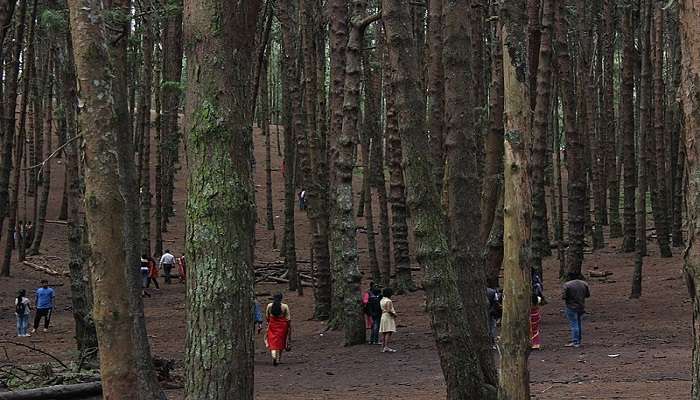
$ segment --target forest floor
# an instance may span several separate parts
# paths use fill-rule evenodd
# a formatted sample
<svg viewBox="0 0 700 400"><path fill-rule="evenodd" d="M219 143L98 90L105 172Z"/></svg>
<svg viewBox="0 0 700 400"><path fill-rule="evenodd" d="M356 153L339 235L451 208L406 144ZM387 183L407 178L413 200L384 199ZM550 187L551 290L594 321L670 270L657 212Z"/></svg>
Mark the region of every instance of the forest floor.
<svg viewBox="0 0 700 400"><path fill-rule="evenodd" d="M545 260L545 290L549 303L543 307L543 350L532 352L529 358L533 399L687 399L690 391L691 333L691 306L682 274L682 256L679 249L674 249L674 258L660 259L656 242L648 241L650 256L644 260L644 295L638 300L628 299L634 256L619 252L619 240L611 240L605 250L585 255L584 270L598 269L613 272L607 279L590 279L591 297L584 323L583 346L578 349L565 348L569 335L557 280L558 262L555 256ZM285 353L282 366L273 367L260 335L256 338L255 389L257 399L357 399L372 398L436 399L445 397L445 386L421 291L395 298L399 326L394 341L397 354L382 354L378 346L342 347L342 332L326 331L325 323L311 320L313 309L313 293L308 287L303 298L286 291L284 285L262 284L256 288L258 293L285 292L294 320L293 352ZM64 359L76 358L68 280L46 275L21 264L14 264L11 278L0 278L0 340L23 341ZM184 302L185 288L183 284L163 285L160 291L151 290L152 297L144 299L150 340L155 357L176 359L176 374L182 374L186 327ZM31 294L41 279L48 278L57 291L57 305L49 333L38 332L30 338L16 338L13 299L18 289L25 287ZM265 192L264 137L255 129L256 179L258 214L256 257L259 262L279 260L279 251L272 248L272 233L265 229ZM67 227L59 223L48 223L41 252L45 260L58 270L67 270ZM184 249L185 172L185 164L178 175L175 209L177 214L164 237L164 246L179 256ZM273 128L273 191L277 242L281 244L283 217L283 183L276 149L277 139ZM44 355L12 345L0 344L0 363L17 365L50 361ZM63 167L60 159L55 161L48 219L57 219L63 187ZM309 232L305 216L298 211L296 233L299 259L309 260ZM358 239L362 265L366 266L366 234L360 231ZM183 399L182 389L168 390L171 399ZM269 295L259 297L260 303L268 303Z"/></svg>

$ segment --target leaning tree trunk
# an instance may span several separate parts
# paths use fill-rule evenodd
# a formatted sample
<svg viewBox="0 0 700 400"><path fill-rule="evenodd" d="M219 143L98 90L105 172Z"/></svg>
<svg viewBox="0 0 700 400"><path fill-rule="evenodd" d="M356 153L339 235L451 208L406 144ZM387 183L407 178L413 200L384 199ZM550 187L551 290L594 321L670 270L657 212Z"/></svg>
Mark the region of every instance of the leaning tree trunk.
<svg viewBox="0 0 700 400"><path fill-rule="evenodd" d="M470 327L465 319L454 317L464 313L464 306L458 290L455 261L450 254L443 216L433 177L432 162L424 155L429 143L424 133L424 114L425 106L420 87L416 51L410 32L410 18L407 1L395 0L383 0L382 11L386 32L389 61L392 68L392 84L405 169L407 193L407 202L414 220L414 232L417 244L417 261L424 269L424 287L426 291L426 305L446 381L448 399L488 399L495 398L494 386L488 385L476 353L477 349ZM480 287L472 290L484 290Z"/></svg>
<svg viewBox="0 0 700 400"><path fill-rule="evenodd" d="M531 269L527 255L530 253L530 235L532 207L527 160L530 112L530 104L528 96L527 63L525 56L525 35L522 29L524 19L522 2L513 1L506 4L502 10L503 23L504 93L505 97L504 114L505 127L504 200L504 303L500 348L501 356L501 371L499 377L499 400L526 400L530 398L529 377L527 362L530 349L529 322L529 311L531 303Z"/></svg>
<svg viewBox="0 0 700 400"><path fill-rule="evenodd" d="M117 149L118 143L117 139L114 97L104 21L102 1L92 0L69 0L73 47L75 51L76 70L81 92L80 98L87 112L81 113L80 117L85 146L84 154L85 172L85 207L86 219L89 226L89 240L91 251L90 263L93 291L95 298L93 313L100 350L100 368L104 399L138 399L139 386L133 384L138 379L132 337L132 321L130 315L129 293L122 265L127 261L125 253L125 232L117 227L123 226L126 204L126 200L117 189L120 183Z"/></svg>
<svg viewBox="0 0 700 400"><path fill-rule="evenodd" d="M580 273L583 260L584 232L585 217L584 213L586 198L586 184L584 164L583 159L584 147L581 133L577 130L576 119L576 108L570 55L567 39L568 25L564 14L563 4L556 4L555 9L555 36L558 55L557 59L558 63L557 68L562 95L564 118L564 123L567 145L568 197L568 235L569 245L567 257L567 272L572 273Z"/></svg>
<svg viewBox="0 0 700 400"><path fill-rule="evenodd" d="M480 221L479 203L481 191L475 189L480 186L479 166L479 145L480 127L474 111L476 105L471 94L477 84L472 74L472 62L479 62L471 57L470 31L464 22L469 16L469 3L465 2L443 2L443 17L444 35L443 39L444 93L444 123L446 164L444 185L447 196L447 211L450 248L456 267L458 288L464 303L465 319L471 321L470 330L486 383L497 386L497 376L487 330L486 299L483 289L487 283L481 258L481 247L474 245L479 242L479 233L468 221Z"/></svg>
<svg viewBox="0 0 700 400"><path fill-rule="evenodd" d="M632 10L628 7L623 11L622 22L623 47L622 66L622 80L620 88L620 122L623 141L624 187L624 232L622 250L627 253L635 250L635 206L636 172L634 133L635 129L634 112L634 75L635 55L634 32L632 26Z"/></svg>
<svg viewBox="0 0 700 400"><path fill-rule="evenodd" d="M187 256L189 267L187 285L188 310L187 327L185 399L254 399L254 359L253 321L251 315L254 294L253 257L255 214L255 197L251 164L252 117L247 101L252 95L251 74L257 17L262 5L261 1L232 2L225 0L186 0L185 7L184 41L188 63L187 77L199 77L188 84L185 108L189 173L188 184L187 229ZM221 324L220 321L238 321L234 324ZM216 18L219 14L229 16L223 19Z"/></svg>
<svg viewBox="0 0 700 400"><path fill-rule="evenodd" d="M79 160L80 139L78 135L77 116L78 99L76 90L77 86L71 35L68 29L60 38L61 43L56 56L57 69L60 74L58 81L60 85L59 97L63 106L66 125L65 165L68 181L67 206L68 235L70 283L72 311L75 322L75 334L78 350L84 354L90 349L98 347L95 324L92 316L93 300L86 261L84 237L84 222L80 212L83 196L81 188L81 182Z"/></svg>
<svg viewBox="0 0 700 400"><path fill-rule="evenodd" d="M700 149L698 145L700 141L700 93L697 89L700 85L700 24L700 3L696 0L681 0L679 5L680 9L680 30L682 54L682 73L679 94L683 107L684 126L686 137L685 145L687 153L688 185L687 209L688 213L688 244L685 254L685 273L690 295L693 300L693 350L692 373L692 391L691 398L695 400L700 399L700 245L698 241L700 237Z"/></svg>

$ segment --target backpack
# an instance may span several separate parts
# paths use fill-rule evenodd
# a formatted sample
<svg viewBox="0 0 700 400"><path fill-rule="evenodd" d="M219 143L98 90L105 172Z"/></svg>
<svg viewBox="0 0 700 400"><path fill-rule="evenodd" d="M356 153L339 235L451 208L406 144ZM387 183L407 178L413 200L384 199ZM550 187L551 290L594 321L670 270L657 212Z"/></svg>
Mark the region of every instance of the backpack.
<svg viewBox="0 0 700 400"><path fill-rule="evenodd" d="M370 294L368 300L366 307L366 313L371 316L374 317L380 316L382 313L380 303L382 296L378 295Z"/></svg>
<svg viewBox="0 0 700 400"><path fill-rule="evenodd" d="M24 315L26 313L26 309L25 305L23 301L19 301L16 305L15 310L16 314L22 316L20 315Z"/></svg>

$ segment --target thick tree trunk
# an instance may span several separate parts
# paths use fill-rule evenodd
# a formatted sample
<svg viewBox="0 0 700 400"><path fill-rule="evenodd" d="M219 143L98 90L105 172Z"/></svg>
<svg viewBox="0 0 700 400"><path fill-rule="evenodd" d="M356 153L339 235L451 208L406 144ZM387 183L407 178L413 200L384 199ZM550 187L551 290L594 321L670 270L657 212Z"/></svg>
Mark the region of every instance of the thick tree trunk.
<svg viewBox="0 0 700 400"><path fill-rule="evenodd" d="M269 56L264 56L264 61L263 65L260 90L261 92L261 106L260 110L263 123L262 129L265 140L265 159L266 197L266 229L273 232L273 238L275 229L274 222L274 215L272 189L272 173L271 150L271 142L269 98L268 65Z"/></svg>
<svg viewBox="0 0 700 400"><path fill-rule="evenodd" d="M255 25L263 2L256 0L237 3L221 0L188 0L185 4L184 40L188 64L187 77L200 76L188 84L185 111L188 136L187 154L190 171L187 216L187 255L189 266L187 285L188 306L185 398L189 400L200 399L254 399L254 351L252 311L254 294L253 257L255 214L255 198L251 165L252 116L246 100L251 98L251 64L253 60ZM221 320L238 321L234 324L220 324ZM230 17L220 20L219 13Z"/></svg>
<svg viewBox="0 0 700 400"><path fill-rule="evenodd" d="M442 16L443 0L429 0L428 5L428 34L427 38L429 47L428 84L427 90L429 111L428 116L428 125L430 141L430 149L432 158L434 175L438 193L442 193L445 165L445 149L444 126L445 100L444 96L445 88L445 75L443 67L443 25Z"/></svg>
<svg viewBox="0 0 700 400"><path fill-rule="evenodd" d="M506 133L505 137L504 184L504 301L500 348L501 358L501 369L499 377L499 400L530 400L529 377L527 362L530 349L529 322L529 313L531 302L531 268L529 263L532 208L529 177L528 176L527 154L530 118L530 103L528 97L527 62L524 49L526 45L525 34L522 30L524 18L523 2L514 1L505 4L502 10L503 24L504 92L505 96L504 117Z"/></svg>
<svg viewBox="0 0 700 400"><path fill-rule="evenodd" d="M539 44L539 55L538 70L530 73L536 75L537 84L534 123L534 128L532 132L532 154L530 160L530 179L532 183L532 255L531 259L533 271L542 276L542 258L548 253L545 248L549 247L549 242L546 238L547 231L546 227L547 223L545 191L545 161L547 142L547 134L549 127L549 118L551 113L552 65L552 38L553 8L551 0L544 0L542 8L542 15L541 34Z"/></svg>
<svg viewBox="0 0 700 400"><path fill-rule="evenodd" d="M113 84L115 117L117 126L116 136L118 143L117 147L119 176L119 191L125 200L126 207L122 223L125 242L124 246L125 256L123 267L128 289L130 313L133 323L132 330L136 367L138 371L139 400L164 399L165 395L160 388L153 365L143 309L142 290L142 279L138 268L141 251L141 228L137 172L135 168L133 135L129 118L128 85L127 45L129 41L129 23L131 4L129 0L104 0L105 8L110 10L105 15L110 18L115 18L111 23L110 36L108 42L112 71L114 77Z"/></svg>
<svg viewBox="0 0 700 400"><path fill-rule="evenodd" d="M61 43L56 57L57 69L61 74L59 79L60 85L60 96L64 110L66 123L66 141L72 141L65 148L65 162L68 181L67 207L68 235L70 283L72 311L75 322L75 336L78 350L83 353L90 349L98 347L95 324L92 316L93 300L88 267L86 263L86 254L84 222L80 211L83 198L81 186L79 150L81 141L77 137L78 133L77 116L78 105L77 88L71 33L68 31L60 37Z"/></svg>
<svg viewBox="0 0 700 400"><path fill-rule="evenodd" d="M567 38L568 25L564 13L563 4L558 4L555 8L555 33L558 63L557 68L562 95L566 141L568 181L568 238L569 244L567 258L567 273L580 273L583 260L584 232L585 217L584 217L586 186L585 172L583 159L584 147L582 137L576 126L576 98L574 92L571 63Z"/></svg>
<svg viewBox="0 0 700 400"><path fill-rule="evenodd" d="M16 104L18 93L18 79L20 63L20 56L22 52L27 8L27 1L21 1L17 12L14 37L15 43L12 49L12 63L5 76L5 84L7 92L3 109L5 118L2 141L2 157L0 163L0 232L2 232L4 217L8 215L10 174L12 167L16 120ZM1 276L10 276L11 253L13 245L15 225L8 225L5 240L6 244L5 255L0 273Z"/></svg>
<svg viewBox="0 0 700 400"><path fill-rule="evenodd" d="M693 301L693 350L692 373L692 391L691 398L695 400L700 399L700 247L698 243L700 236L700 149L698 145L700 141L700 93L697 89L700 85L700 32L700 5L697 0L681 0L679 4L680 12L680 31L682 54L682 67L681 86L678 94L683 106L684 128L686 136L685 146L687 151L688 185L688 244L685 254L685 270L689 293Z"/></svg>
<svg viewBox="0 0 700 400"><path fill-rule="evenodd" d="M622 250L627 253L635 250L635 206L636 170L634 136L635 129L634 112L634 75L635 55L634 32L632 26L632 10L628 7L623 10L622 21L623 50L622 63L622 80L620 90L620 114L619 118L623 142L624 186L624 232Z"/></svg>
<svg viewBox="0 0 700 400"><path fill-rule="evenodd" d="M468 221L480 221L479 203L481 191L474 189L480 186L478 137L481 131L474 110L476 105L471 94L477 84L473 75L469 27L465 23L469 16L469 3L445 2L443 6L443 50L445 115L444 120L446 168L444 185L447 197L447 212L451 252L456 266L458 288L464 303L465 319L471 321L470 330L486 383L497 386L497 377L487 329L486 300L482 289L486 286L485 273L481 258L481 247L475 245L479 240L479 234Z"/></svg>
<svg viewBox="0 0 700 400"><path fill-rule="evenodd" d="M107 39L103 19L102 1L94 0L69 0L73 47L75 51L76 70L81 92L80 97L85 107L92 112L81 113L81 123L85 144L85 210L87 222L90 227L88 236L91 250L90 264L93 290L95 298L93 313L100 349L100 367L104 399L139 399L139 386L134 384L138 374L136 366L132 336L132 321L130 314L129 292L124 271L118 267L128 261L125 254L125 231L115 228L124 225L126 200L116 189L120 184L120 172L118 168L117 141L114 95L106 45Z"/></svg>
<svg viewBox="0 0 700 400"><path fill-rule="evenodd" d="M382 10L386 32L389 60L392 67L392 84L395 101L397 126L400 133L407 188L407 202L414 220L414 232L418 247L417 260L424 269L424 287L426 291L426 303L446 382L448 399L495 399L495 389L487 383L476 353L477 347L466 319L453 317L465 312L459 293L454 259L450 254L443 216L433 180L432 162L424 154L429 145L424 130L425 123L423 111L425 106L419 83L420 78L415 46L411 39L410 18L406 1L394 0L384 0ZM483 290L482 286L473 290Z"/></svg>
<svg viewBox="0 0 700 400"><path fill-rule="evenodd" d="M142 81L139 102L141 131L143 143L143 147L136 150L142 155L141 172L141 187L140 192L141 196L140 201L142 214L141 219L143 225L142 236L142 252L145 254L151 254L151 143L151 93L153 78L153 30L150 16L146 15L142 20L143 38L142 46L143 68ZM142 13L147 14L147 9L141 8Z"/></svg>

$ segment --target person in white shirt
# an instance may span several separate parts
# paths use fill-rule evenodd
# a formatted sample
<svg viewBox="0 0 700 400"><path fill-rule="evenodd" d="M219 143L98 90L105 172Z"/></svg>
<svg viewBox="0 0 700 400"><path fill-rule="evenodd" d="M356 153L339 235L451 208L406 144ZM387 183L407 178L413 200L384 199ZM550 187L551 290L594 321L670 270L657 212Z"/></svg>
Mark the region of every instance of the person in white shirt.
<svg viewBox="0 0 700 400"><path fill-rule="evenodd" d="M175 261L174 257L167 248L160 260L160 267L164 270L165 284L171 284L171 272L173 268Z"/></svg>

